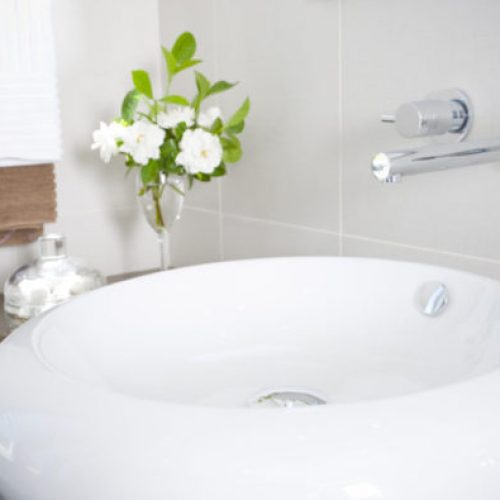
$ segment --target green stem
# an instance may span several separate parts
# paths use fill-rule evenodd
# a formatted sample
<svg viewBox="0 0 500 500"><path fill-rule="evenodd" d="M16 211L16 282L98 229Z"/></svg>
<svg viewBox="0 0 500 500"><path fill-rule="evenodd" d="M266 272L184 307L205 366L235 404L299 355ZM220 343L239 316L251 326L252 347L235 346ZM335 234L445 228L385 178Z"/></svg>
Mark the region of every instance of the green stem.
<svg viewBox="0 0 500 500"><path fill-rule="evenodd" d="M162 191L160 186L153 186L152 189L153 200L155 211L155 223L158 229L164 230L166 229L164 220L161 207L161 203Z"/></svg>

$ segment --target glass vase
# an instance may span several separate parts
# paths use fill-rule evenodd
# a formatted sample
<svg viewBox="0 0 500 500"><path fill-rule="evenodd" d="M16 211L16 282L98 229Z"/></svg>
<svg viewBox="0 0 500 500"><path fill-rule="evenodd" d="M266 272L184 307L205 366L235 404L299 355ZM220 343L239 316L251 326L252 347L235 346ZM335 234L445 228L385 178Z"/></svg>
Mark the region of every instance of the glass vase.
<svg viewBox="0 0 500 500"><path fill-rule="evenodd" d="M160 270L168 270L171 266L170 243L170 232L175 222L180 219L184 202L187 183L185 177L171 175L159 174L158 181L144 186L140 174L137 177L137 188L139 204L147 222L157 235L160 255Z"/></svg>

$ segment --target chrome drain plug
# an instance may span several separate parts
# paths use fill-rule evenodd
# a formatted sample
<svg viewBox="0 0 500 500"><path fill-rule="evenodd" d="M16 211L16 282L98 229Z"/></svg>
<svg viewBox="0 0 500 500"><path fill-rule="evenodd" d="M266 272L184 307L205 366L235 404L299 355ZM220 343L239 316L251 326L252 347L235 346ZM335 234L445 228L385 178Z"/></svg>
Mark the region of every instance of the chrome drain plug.
<svg viewBox="0 0 500 500"><path fill-rule="evenodd" d="M249 406L257 408L258 407L268 407L291 408L322 405L327 404L326 398L316 392L305 389L287 389L278 389L263 391L249 401Z"/></svg>

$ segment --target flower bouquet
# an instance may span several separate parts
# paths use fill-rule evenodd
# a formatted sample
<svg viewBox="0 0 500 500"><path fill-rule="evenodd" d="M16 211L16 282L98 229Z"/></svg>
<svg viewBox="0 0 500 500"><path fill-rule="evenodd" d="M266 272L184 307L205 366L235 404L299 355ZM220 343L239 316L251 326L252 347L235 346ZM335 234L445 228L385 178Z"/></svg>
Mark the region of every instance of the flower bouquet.
<svg viewBox="0 0 500 500"><path fill-rule="evenodd" d="M128 172L134 169L138 172L138 192L140 203L148 221L158 235L162 260L161 267L168 268L168 244L165 240L174 221L179 218L185 193L196 181L204 182L226 175L228 164L239 162L242 155L241 144L237 136L244 130L245 122L250 109L250 99L246 99L237 111L226 120L218 107L204 107L205 102L213 96L228 90L237 85L223 80L213 83L199 71L194 71L196 92L192 100L170 92L175 75L202 63L196 56L196 39L191 33L185 32L178 37L171 49L162 47L167 73L166 90L163 96L155 98L149 73L143 70L132 70L133 89L126 94L121 107L121 116L108 124L101 122L100 128L93 133L92 149L98 149L102 160L107 164L115 155L123 155Z"/></svg>

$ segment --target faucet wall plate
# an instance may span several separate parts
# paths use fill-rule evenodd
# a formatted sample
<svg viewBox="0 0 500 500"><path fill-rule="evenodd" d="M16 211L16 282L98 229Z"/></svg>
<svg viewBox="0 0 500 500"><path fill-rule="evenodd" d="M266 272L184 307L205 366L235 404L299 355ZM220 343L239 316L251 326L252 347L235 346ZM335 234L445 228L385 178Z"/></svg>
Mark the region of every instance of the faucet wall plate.
<svg viewBox="0 0 500 500"><path fill-rule="evenodd" d="M468 135L472 127L473 117L473 110L471 100L465 92L456 88L452 88L433 92L427 95L427 99L432 99L456 102L465 108L466 114L466 118L464 123L460 130L450 132L450 131L436 138L439 143L448 142L462 142Z"/></svg>

